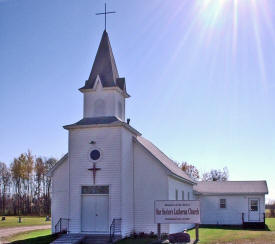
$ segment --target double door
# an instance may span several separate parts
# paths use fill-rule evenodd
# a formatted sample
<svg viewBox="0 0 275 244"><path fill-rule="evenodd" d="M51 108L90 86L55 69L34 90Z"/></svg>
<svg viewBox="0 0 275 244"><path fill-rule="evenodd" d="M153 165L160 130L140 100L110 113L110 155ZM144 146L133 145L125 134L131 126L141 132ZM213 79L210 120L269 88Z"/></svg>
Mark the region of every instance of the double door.
<svg viewBox="0 0 275 244"><path fill-rule="evenodd" d="M97 232L101 233L108 232L109 226L108 216L109 208L109 200L108 195L82 195L82 214L81 212L82 218L81 217L82 227L82 231L85 232Z"/></svg>

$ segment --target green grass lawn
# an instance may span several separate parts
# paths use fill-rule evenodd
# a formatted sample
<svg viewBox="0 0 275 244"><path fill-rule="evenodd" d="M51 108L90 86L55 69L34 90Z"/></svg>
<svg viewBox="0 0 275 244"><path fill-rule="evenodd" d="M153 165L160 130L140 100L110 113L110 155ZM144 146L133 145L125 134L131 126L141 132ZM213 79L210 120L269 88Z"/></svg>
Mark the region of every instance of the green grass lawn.
<svg viewBox="0 0 275 244"><path fill-rule="evenodd" d="M56 238L56 236L55 235L51 235L51 230L49 229L46 230L39 230L21 233L17 235L10 237L10 238L6 240L11 243L26 244L37 244L35 243L43 244L47 244L55 240Z"/></svg>
<svg viewBox="0 0 275 244"><path fill-rule="evenodd" d="M209 244L216 243L225 243L232 242L237 244L238 243L275 243L275 218L266 219L266 223L269 229L270 230L244 230L235 228L221 228L217 227L209 228L200 228L199 232L200 236L200 243L204 244L205 243ZM195 230L190 230L191 239L195 239Z"/></svg>
<svg viewBox="0 0 275 244"><path fill-rule="evenodd" d="M48 225L52 223L49 221L45 221L45 217L22 217L22 223L18 223L18 217L12 216L7 216L5 221L1 221L1 217L0 220L0 228L20 227L25 226L42 225Z"/></svg>
<svg viewBox="0 0 275 244"><path fill-rule="evenodd" d="M258 244L267 244L275 243L275 218L266 218L266 223L269 229L270 230L246 230L235 228L223 228L219 227L207 228L199 228L200 242L198 243L207 244L215 244L219 243L220 244L224 243L237 244L251 244L249 243ZM154 240L148 239L138 240L129 239L118 242L118 244L149 244ZM190 230L191 239L195 240L195 230Z"/></svg>
<svg viewBox="0 0 275 244"><path fill-rule="evenodd" d="M246 230L235 228L223 228L219 227L207 228L199 228L200 236L200 243L205 244L220 244L224 243L239 244L251 244L249 243L258 244L263 243L268 244L275 243L275 218L269 218L265 220L269 230ZM39 243L44 244L49 243L57 237L50 234L50 230L38 230L19 234L12 237L8 240L10 242L24 244L31 243ZM116 244L149 244L154 240L150 239L138 239L134 240L130 239L127 240L122 240ZM195 239L195 230L191 230L190 233L192 239Z"/></svg>

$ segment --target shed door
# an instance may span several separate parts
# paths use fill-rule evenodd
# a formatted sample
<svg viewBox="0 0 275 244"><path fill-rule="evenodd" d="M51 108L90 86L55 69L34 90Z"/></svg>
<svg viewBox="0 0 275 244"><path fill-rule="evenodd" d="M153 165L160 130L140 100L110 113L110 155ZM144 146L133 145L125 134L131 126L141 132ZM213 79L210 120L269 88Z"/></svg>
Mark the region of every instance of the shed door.
<svg viewBox="0 0 275 244"><path fill-rule="evenodd" d="M251 221L260 221L260 208L259 203L260 205L259 199L255 198L251 199L249 199L249 215L248 213L249 217L248 220Z"/></svg>

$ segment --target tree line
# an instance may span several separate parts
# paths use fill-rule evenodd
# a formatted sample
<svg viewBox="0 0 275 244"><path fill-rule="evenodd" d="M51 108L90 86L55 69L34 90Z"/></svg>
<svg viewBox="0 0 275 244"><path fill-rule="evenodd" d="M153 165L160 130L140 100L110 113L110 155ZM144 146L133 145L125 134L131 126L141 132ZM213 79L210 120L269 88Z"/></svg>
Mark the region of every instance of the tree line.
<svg viewBox="0 0 275 244"><path fill-rule="evenodd" d="M51 179L46 175L48 170L58 161L54 158L36 157L29 152L20 154L19 157L15 158L9 166L2 162L0 162L0 215L39 215L41 216L50 215L51 198L50 197Z"/></svg>
<svg viewBox="0 0 275 244"><path fill-rule="evenodd" d="M268 217L275 218L275 200L269 200L265 207L266 207L266 217Z"/></svg>
<svg viewBox="0 0 275 244"><path fill-rule="evenodd" d="M54 158L36 157L29 151L27 153L23 153L13 160L9 167L4 163L0 161L0 215L50 215L51 201L50 194L51 182L51 178L46 175L48 171L58 160ZM227 168L220 170L211 170L210 172L204 173L201 178L199 172L194 165L184 162L177 165L190 176L193 180L200 181L198 180L207 181L224 181L228 180L228 172Z"/></svg>

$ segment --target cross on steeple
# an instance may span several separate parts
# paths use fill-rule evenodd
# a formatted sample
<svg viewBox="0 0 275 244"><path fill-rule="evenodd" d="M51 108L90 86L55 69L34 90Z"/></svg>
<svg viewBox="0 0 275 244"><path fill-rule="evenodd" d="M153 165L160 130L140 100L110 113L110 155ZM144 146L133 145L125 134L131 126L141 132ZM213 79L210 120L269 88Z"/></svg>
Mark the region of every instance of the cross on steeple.
<svg viewBox="0 0 275 244"><path fill-rule="evenodd" d="M106 32L106 28L107 18L106 19L107 14L112 14L117 12L111 11L107 12L106 3L105 4L105 11L101 13L96 13L96 15L103 15L104 13L105 17L105 30Z"/></svg>
<svg viewBox="0 0 275 244"><path fill-rule="evenodd" d="M88 170L93 172L93 182L95 186L96 173L98 170L102 170L100 168L96 168L96 164L94 162L93 164L93 168L88 169Z"/></svg>

